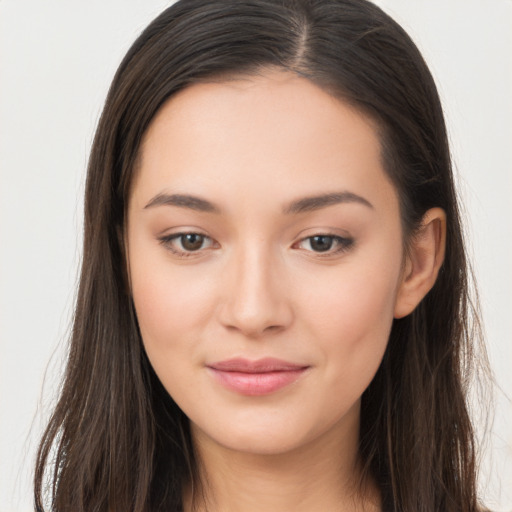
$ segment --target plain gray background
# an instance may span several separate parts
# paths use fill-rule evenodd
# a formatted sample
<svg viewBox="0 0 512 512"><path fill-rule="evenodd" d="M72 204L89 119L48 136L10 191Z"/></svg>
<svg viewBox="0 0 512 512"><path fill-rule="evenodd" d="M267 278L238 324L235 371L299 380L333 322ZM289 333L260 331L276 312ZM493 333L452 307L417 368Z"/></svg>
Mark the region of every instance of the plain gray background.
<svg viewBox="0 0 512 512"><path fill-rule="evenodd" d="M30 483L35 447L57 390L71 315L80 253L82 197L86 163L92 136L109 83L123 54L146 24L171 2L162 0L0 0L0 403L0 512L27 512L32 509ZM465 204L471 253L480 288L483 315L492 367L502 391L497 391L496 419L492 431L486 437L488 448L482 463L482 493L495 512L512 510L512 405L505 395L512 396L512 6L511 0L381 0L377 2L408 30L421 49L436 78L445 107L460 190Z"/></svg>

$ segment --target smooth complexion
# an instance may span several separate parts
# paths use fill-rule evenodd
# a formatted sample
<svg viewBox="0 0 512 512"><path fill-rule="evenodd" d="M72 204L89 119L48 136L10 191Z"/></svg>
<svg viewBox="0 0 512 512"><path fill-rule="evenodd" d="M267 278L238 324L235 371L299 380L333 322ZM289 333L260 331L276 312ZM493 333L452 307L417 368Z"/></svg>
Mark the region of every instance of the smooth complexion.
<svg viewBox="0 0 512 512"><path fill-rule="evenodd" d="M379 510L379 497L369 481L364 499L356 499L354 483L359 475L357 446L361 395L372 379L383 357L393 319L409 314L432 286L443 258L445 221L442 209L430 210L405 256L397 193L382 167L379 142L373 122L306 80L290 73L270 71L262 75L194 85L174 96L159 112L145 136L129 205L127 233L128 259L132 293L145 349L161 382L190 419L193 438L207 483L208 511L308 511L359 510L364 502L368 510ZM186 493L185 504L190 508L192 500Z"/></svg>

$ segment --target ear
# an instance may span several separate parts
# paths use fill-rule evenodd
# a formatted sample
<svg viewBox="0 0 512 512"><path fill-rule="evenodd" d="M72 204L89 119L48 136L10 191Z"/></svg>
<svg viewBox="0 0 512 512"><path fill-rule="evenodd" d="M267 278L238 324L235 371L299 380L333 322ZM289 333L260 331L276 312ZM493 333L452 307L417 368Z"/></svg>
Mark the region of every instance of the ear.
<svg viewBox="0 0 512 512"><path fill-rule="evenodd" d="M401 281L397 293L394 314L394 318L401 318L411 313L434 285L444 258L446 239L446 213L440 208L432 208L426 212L417 232L412 236L405 259Z"/></svg>

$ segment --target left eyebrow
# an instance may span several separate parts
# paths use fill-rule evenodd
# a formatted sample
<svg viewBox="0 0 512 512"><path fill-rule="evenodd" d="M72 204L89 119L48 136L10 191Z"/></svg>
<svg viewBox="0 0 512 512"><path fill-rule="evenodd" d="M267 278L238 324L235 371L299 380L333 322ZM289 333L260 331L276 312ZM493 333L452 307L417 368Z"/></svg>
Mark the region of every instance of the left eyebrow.
<svg viewBox="0 0 512 512"><path fill-rule="evenodd" d="M296 200L292 202L284 208L283 212L286 214L295 214L318 210L330 206L343 203L358 203L372 209L374 208L370 202L364 198L351 192L345 191L344 192L323 194L314 196L306 197Z"/></svg>

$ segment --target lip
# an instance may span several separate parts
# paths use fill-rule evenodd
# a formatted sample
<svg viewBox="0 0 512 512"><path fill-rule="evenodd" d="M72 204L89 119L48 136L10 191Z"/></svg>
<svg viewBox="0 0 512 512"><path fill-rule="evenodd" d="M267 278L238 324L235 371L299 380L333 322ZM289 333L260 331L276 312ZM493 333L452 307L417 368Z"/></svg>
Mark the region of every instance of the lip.
<svg viewBox="0 0 512 512"><path fill-rule="evenodd" d="M247 396L259 396L269 394L279 390L298 380L306 371L309 367L306 365L297 364L274 358L265 358L253 361L241 358L236 358L208 364L207 367L219 383L228 389Z"/></svg>

